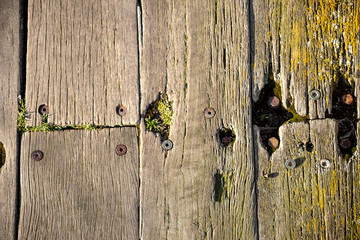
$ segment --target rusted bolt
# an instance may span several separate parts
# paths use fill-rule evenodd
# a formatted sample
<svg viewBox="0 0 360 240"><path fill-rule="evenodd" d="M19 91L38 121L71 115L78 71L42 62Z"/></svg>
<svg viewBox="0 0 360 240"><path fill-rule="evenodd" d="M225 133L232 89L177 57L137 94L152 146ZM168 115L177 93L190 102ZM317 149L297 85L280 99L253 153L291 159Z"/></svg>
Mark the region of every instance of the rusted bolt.
<svg viewBox="0 0 360 240"><path fill-rule="evenodd" d="M121 116L122 116L126 115L127 109L122 105L118 105L116 111L117 109L117 114Z"/></svg>
<svg viewBox="0 0 360 240"><path fill-rule="evenodd" d="M32 152L31 156L33 160L38 161L42 160L44 155L42 151L38 150L36 150Z"/></svg>
<svg viewBox="0 0 360 240"><path fill-rule="evenodd" d="M285 163L285 167L290 170L295 168L296 166L296 161L292 159L288 159Z"/></svg>
<svg viewBox="0 0 360 240"><path fill-rule="evenodd" d="M351 105L353 102L353 96L350 94L344 94L341 99L342 103L343 103L347 105Z"/></svg>
<svg viewBox="0 0 360 240"><path fill-rule="evenodd" d="M127 149L126 145L122 144L120 144L116 146L116 154L120 156L125 155L127 153Z"/></svg>
<svg viewBox="0 0 360 240"><path fill-rule="evenodd" d="M325 169L330 167L331 163L328 159L322 159L321 161L320 159L319 165L323 168Z"/></svg>
<svg viewBox="0 0 360 240"><path fill-rule="evenodd" d="M50 110L49 106L45 104L41 104L43 105L40 105L38 110L39 114L43 115L48 114L49 114L49 110Z"/></svg>
<svg viewBox="0 0 360 240"><path fill-rule="evenodd" d="M170 140L166 140L162 142L162 148L166 151L168 151L172 149L173 147L173 142Z"/></svg>
<svg viewBox="0 0 360 240"><path fill-rule="evenodd" d="M309 95L312 100L316 100L320 98L321 96L321 94L319 90L314 89L310 91Z"/></svg>
<svg viewBox="0 0 360 240"><path fill-rule="evenodd" d="M204 116L209 119L214 117L216 114L216 112L213 108L209 107L205 109L204 112Z"/></svg>
<svg viewBox="0 0 360 240"><path fill-rule="evenodd" d="M350 149L352 144L351 143L350 139L346 138L342 139L340 142L340 146L344 149Z"/></svg>
<svg viewBox="0 0 360 240"><path fill-rule="evenodd" d="M279 141L276 137L272 137L270 138L269 138L268 142L268 146L269 146L274 149L275 147L276 149L279 145Z"/></svg>
<svg viewBox="0 0 360 240"><path fill-rule="evenodd" d="M226 146L232 142L234 140L229 136L225 136L221 138L221 143Z"/></svg>
<svg viewBox="0 0 360 240"><path fill-rule="evenodd" d="M273 109L277 109L280 105L280 99L276 96L271 96L273 97L269 97L267 103L269 107Z"/></svg>

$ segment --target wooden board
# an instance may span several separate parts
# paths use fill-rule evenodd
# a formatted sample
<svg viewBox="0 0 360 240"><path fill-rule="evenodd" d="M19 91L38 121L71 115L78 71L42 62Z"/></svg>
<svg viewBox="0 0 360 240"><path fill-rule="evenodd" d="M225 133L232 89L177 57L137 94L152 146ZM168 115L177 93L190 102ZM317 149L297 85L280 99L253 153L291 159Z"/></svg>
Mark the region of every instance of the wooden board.
<svg viewBox="0 0 360 240"><path fill-rule="evenodd" d="M64 125L96 124L101 125L113 125L136 124L139 120L138 50L137 35L136 0L99 1L95 0L88 1L74 0L53 1L31 0L28 4L28 36L26 98L28 110L32 116L28 124L34 126L41 124L42 118L38 111L40 105L46 104L50 107L49 122ZM115 112L118 105L124 105L127 110L126 115L122 117Z"/></svg>
<svg viewBox="0 0 360 240"><path fill-rule="evenodd" d="M158 96L159 92L167 92L173 105L174 115L169 137L174 142L174 148L167 153L162 151L160 137L146 130L142 122L141 127L141 214L140 219L141 239L256 239L255 193L251 117L251 84L249 38L249 1L172 1L162 0L160 1L142 1L142 33L140 53L141 59L141 113L145 113L146 109ZM233 129L237 137L233 146L226 149L220 146L216 132L223 127ZM216 176L224 181L221 201L215 201L216 183ZM204 119L204 109L210 106L217 111L214 119Z"/></svg>
<svg viewBox="0 0 360 240"><path fill-rule="evenodd" d="M0 169L0 228L1 238L6 239L13 239L16 232L16 190L17 168L17 160L16 156L17 148L17 133L16 129L17 113L17 98L19 83L19 25L20 21L19 14L19 1L2 1L0 5L0 81L1 85L0 92L0 100L1 104L0 113L0 149L4 148L5 152L5 163Z"/></svg>
<svg viewBox="0 0 360 240"><path fill-rule="evenodd" d="M357 189L359 182L359 170L356 158L349 161L343 158L337 144L337 121L332 119L313 120L309 123L296 123L283 125L279 130L280 140L280 146L269 159L267 153L259 143L257 147L259 164L258 195L259 239L358 239L360 235L359 228L359 205L358 200L360 195ZM314 146L313 152L309 152L297 146L299 142L305 143L310 140ZM297 168L290 170L286 169L284 162L289 159L294 159L297 163ZM331 164L329 168L321 168L320 161L324 159L328 159ZM268 178L263 177L262 172L266 172L273 176Z"/></svg>
<svg viewBox="0 0 360 240"><path fill-rule="evenodd" d="M19 239L134 239L139 240L138 219L139 183L138 129L133 127L86 131L62 131L46 133L24 133L22 141L21 162L20 166L21 172L21 210L19 230ZM118 156L115 151L117 144L124 144L128 147L126 155ZM44 155L43 160L37 161L32 159L31 155L34 150L41 150Z"/></svg>
<svg viewBox="0 0 360 240"><path fill-rule="evenodd" d="M332 98L333 88L340 77L354 84L357 69L359 69L358 58L358 41L360 1L347 0L343 1L312 0L300 1L292 0L288 1L276 0L254 0L254 35L256 40L254 54L254 81L253 85L254 101L258 98L260 91L267 81L267 77L271 74L281 86L283 105L287 107L293 105L296 112L303 116L308 115L310 119L325 118L326 113L332 113ZM320 90L321 95L320 99L314 100L309 97L309 92L314 89ZM271 60L267 59L270 54Z"/></svg>

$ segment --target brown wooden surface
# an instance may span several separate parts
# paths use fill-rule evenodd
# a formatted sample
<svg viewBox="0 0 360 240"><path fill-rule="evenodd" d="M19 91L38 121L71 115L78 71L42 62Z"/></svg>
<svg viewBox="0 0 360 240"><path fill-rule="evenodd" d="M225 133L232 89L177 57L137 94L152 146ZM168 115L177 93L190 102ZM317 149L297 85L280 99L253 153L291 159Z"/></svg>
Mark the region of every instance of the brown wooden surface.
<svg viewBox="0 0 360 240"><path fill-rule="evenodd" d="M106 125L135 124L139 122L139 98L138 65L137 23L136 14L136 0L99 1L95 0L90 1L70 0L54 1L32 0L28 2L28 36L26 98L27 106L32 118L28 124L33 126L41 124L42 117L37 110L42 103L50 106L49 122L65 125L93 124ZM116 108L120 103L127 108L127 114L122 117L116 114Z"/></svg>
<svg viewBox="0 0 360 240"><path fill-rule="evenodd" d="M16 196L16 174L17 170L16 151L17 132L16 131L17 109L17 99L19 80L19 1L0 1L0 81L1 85L0 90L0 100L1 104L0 113L0 146L4 147L6 156L5 163L0 170L0 228L1 238L6 239L14 239Z"/></svg>
<svg viewBox="0 0 360 240"><path fill-rule="evenodd" d="M174 148L167 153L162 151L160 138L149 132L141 124L141 235L142 239L256 239L255 197L253 155L251 119L251 99L248 16L249 12L248 1L142 1L142 23L143 31L141 51L141 110L143 114L149 104L156 99L160 91L166 91L173 102L174 118L169 137L174 143ZM236 140L233 146L226 149L220 146L217 136L217 131L224 127L233 129L236 134ZM228 178L225 192L221 202L216 202L214 196L214 177L217 172ZM208 105L216 109L216 118L205 120L203 112Z"/></svg>
<svg viewBox="0 0 360 240"><path fill-rule="evenodd" d="M134 239L139 239L138 233L139 173L138 129L133 127L87 131L63 131L47 133L25 133L23 136L20 168L21 172L21 206L19 232L19 239ZM119 156L114 152L117 144L125 144L127 148L127 155ZM34 161L31 157L31 153L35 150L41 150L44 154L44 158L40 161Z"/></svg>

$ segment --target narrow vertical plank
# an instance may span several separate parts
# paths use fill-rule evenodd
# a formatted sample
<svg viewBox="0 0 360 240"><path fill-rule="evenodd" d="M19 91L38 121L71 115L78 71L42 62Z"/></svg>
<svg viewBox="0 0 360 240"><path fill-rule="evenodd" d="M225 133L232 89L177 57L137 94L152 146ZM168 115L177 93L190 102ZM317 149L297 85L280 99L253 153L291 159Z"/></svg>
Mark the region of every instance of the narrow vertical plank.
<svg viewBox="0 0 360 240"><path fill-rule="evenodd" d="M151 102L155 100L160 92L167 92L172 103L174 114L169 137L174 142L174 148L166 153L161 150L161 138L153 133L146 130L142 122L141 127L141 224L141 239L256 239L255 193L251 117L251 104L249 22L249 1L173 1L163 0L161 1L142 1L142 26L143 32L141 50L141 110L143 115ZM217 133L220 128L230 128L236 133L236 139L232 147L225 148L220 145ZM222 201L216 201L215 196L216 174L221 175L226 183L223 187ZM210 106L216 110L216 117L208 120L204 116L204 109Z"/></svg>
<svg viewBox="0 0 360 240"><path fill-rule="evenodd" d="M21 163L21 210L19 230L19 239L134 239L139 239L138 230L139 179L138 138L138 129L133 127L85 131L65 131L45 133L25 133L22 140ZM126 144L128 153L122 156L117 155L115 149L118 144ZM36 161L32 159L31 155L34 150L41 150L44 156L42 160Z"/></svg>
<svg viewBox="0 0 360 240"><path fill-rule="evenodd" d="M0 81L1 85L0 92L0 103L1 101L0 116L1 125L0 128L0 140L1 158L5 157L5 161L4 165L0 164L0 226L1 238L8 239L13 239L14 237L16 198L16 180L17 162L16 158L17 146L17 128L16 124L17 120L17 98L19 83L19 25L20 21L19 16L19 1L1 1L0 6Z"/></svg>
<svg viewBox="0 0 360 240"><path fill-rule="evenodd" d="M259 161L259 171L268 171L273 174L278 173L272 177L266 178L259 176L257 183L259 191L259 219L260 239L357 239L359 235L357 223L359 212L356 201L359 197L356 187L359 173L356 168L357 164L343 158L338 148L337 141L337 121L332 119L313 120L308 123L299 123L287 124L279 128L280 140L280 148L274 152L269 161L263 154ZM298 146L300 142L304 143L310 140L314 146L313 152L309 152ZM290 170L286 169L284 162L289 159L294 159L297 163L297 168ZM329 168L323 168L320 164L322 160L329 160L330 164Z"/></svg>
<svg viewBox="0 0 360 240"><path fill-rule="evenodd" d="M137 35L136 0L98 1L94 0L88 1L74 0L56 1L32 0L28 4L28 37L26 97L28 109L31 115L30 125L35 126L41 124L42 118L38 111L40 104L46 104L50 106L49 122L64 125L96 124L105 125L136 124L139 120L138 50ZM125 117L115 113L117 105L124 105L127 110Z"/></svg>

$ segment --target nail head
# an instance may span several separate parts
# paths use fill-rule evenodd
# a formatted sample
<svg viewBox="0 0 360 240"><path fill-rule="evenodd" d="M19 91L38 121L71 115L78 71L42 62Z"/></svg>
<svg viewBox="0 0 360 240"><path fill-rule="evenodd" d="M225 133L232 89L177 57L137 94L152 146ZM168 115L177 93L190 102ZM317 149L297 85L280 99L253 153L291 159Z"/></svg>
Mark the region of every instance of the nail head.
<svg viewBox="0 0 360 240"><path fill-rule="evenodd" d="M323 159L321 160L320 161L320 166L325 169L330 167L331 163L328 159Z"/></svg>
<svg viewBox="0 0 360 240"><path fill-rule="evenodd" d="M271 96L273 97L269 97L267 103L269 107L273 109L277 109L280 105L280 99L276 96Z"/></svg>
<svg viewBox="0 0 360 240"><path fill-rule="evenodd" d="M216 112L213 108L209 107L205 109L204 112L204 116L209 119L214 117L216 114Z"/></svg>
<svg viewBox="0 0 360 240"><path fill-rule="evenodd" d="M50 110L49 106L45 104L43 104L39 106L38 112L42 115L49 114L49 110Z"/></svg>
<svg viewBox="0 0 360 240"><path fill-rule="evenodd" d="M270 146L272 148L277 148L279 145L279 141L276 137L273 137L269 138L268 142L268 146Z"/></svg>
<svg viewBox="0 0 360 240"><path fill-rule="evenodd" d="M353 102L353 96L350 94L347 94L343 95L341 100L342 100L343 103L347 105L351 105Z"/></svg>
<svg viewBox="0 0 360 240"><path fill-rule="evenodd" d="M33 160L38 161L42 160L44 155L42 151L38 150L36 150L32 152L31 156Z"/></svg>
<svg viewBox="0 0 360 240"><path fill-rule="evenodd" d="M127 149L126 145L122 144L120 144L116 146L116 154L120 156L125 155L127 153Z"/></svg>
<svg viewBox="0 0 360 240"><path fill-rule="evenodd" d="M315 89L314 89L312 90L311 90L309 94L311 99L314 100L316 100L320 98L321 96L321 94L319 90Z"/></svg>
<svg viewBox="0 0 360 240"><path fill-rule="evenodd" d="M350 139L346 138L342 139L341 138L340 145L343 149L350 149L351 147L351 143Z"/></svg>
<svg viewBox="0 0 360 240"><path fill-rule="evenodd" d="M119 105L118 107L117 105L117 111L118 115L122 116L126 115L127 111L127 110L123 105Z"/></svg>
<svg viewBox="0 0 360 240"><path fill-rule="evenodd" d="M296 166L296 161L292 159L288 159L285 163L285 167L290 170L295 168Z"/></svg>
<svg viewBox="0 0 360 240"><path fill-rule="evenodd" d="M162 143L162 148L166 151L168 151L172 149L173 147L173 142L170 140L164 140Z"/></svg>

